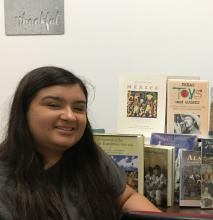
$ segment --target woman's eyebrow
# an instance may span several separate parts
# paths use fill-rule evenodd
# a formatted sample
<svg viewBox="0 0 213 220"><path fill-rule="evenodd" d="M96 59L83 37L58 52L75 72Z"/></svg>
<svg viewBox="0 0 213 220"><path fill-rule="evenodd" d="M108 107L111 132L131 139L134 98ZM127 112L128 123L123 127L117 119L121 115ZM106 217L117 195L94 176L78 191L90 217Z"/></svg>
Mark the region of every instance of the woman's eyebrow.
<svg viewBox="0 0 213 220"><path fill-rule="evenodd" d="M52 99L60 101L64 100L62 99L64 98L57 96L46 96L42 98L43 101L44 99L44 101L48 99Z"/></svg>
<svg viewBox="0 0 213 220"><path fill-rule="evenodd" d="M59 101L64 101L65 99L59 96L46 96L42 98L42 102L43 101L50 99L56 100ZM81 104L85 104L86 106L87 102L84 100L78 99L80 100L75 100L74 103Z"/></svg>

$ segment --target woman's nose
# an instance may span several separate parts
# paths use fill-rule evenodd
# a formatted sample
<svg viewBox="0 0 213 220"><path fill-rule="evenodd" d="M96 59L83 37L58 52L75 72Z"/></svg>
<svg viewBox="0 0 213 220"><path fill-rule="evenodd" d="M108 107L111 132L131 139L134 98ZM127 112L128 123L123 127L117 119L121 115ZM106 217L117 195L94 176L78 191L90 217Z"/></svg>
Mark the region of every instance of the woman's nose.
<svg viewBox="0 0 213 220"><path fill-rule="evenodd" d="M68 107L64 109L60 116L62 120L76 120L75 114L72 109L73 108Z"/></svg>

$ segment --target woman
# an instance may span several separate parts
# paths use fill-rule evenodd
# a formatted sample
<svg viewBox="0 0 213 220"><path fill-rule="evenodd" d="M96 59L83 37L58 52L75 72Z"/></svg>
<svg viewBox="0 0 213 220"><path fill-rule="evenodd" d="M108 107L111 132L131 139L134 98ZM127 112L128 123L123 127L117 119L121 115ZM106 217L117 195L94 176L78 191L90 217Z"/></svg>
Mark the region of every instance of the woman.
<svg viewBox="0 0 213 220"><path fill-rule="evenodd" d="M136 210L141 210L160 211L155 207L148 200L138 194L126 184L126 180L124 175L112 161L94 142L90 124L87 115L87 102L88 94L85 86L80 79L68 71L57 67L42 67L33 70L24 76L17 87L12 104L10 114L7 133L5 139L1 144L0 187L0 219L31 220L93 220L113 220L119 219L121 211Z"/></svg>

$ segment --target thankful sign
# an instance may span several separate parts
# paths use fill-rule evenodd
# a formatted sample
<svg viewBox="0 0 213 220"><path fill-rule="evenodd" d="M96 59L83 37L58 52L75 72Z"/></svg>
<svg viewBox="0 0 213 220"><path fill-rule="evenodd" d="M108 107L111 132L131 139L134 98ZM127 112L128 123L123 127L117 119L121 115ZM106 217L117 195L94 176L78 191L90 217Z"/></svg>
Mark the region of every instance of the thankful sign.
<svg viewBox="0 0 213 220"><path fill-rule="evenodd" d="M5 31L7 35L26 35L47 34L45 35L52 34L64 34L64 0L5 0Z"/></svg>

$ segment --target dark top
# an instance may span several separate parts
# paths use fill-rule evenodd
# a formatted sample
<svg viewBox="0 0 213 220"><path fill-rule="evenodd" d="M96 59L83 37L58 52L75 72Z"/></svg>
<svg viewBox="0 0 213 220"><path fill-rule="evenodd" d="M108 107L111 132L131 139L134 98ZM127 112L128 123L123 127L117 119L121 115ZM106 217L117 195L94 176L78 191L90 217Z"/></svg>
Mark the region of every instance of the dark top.
<svg viewBox="0 0 213 220"><path fill-rule="evenodd" d="M111 183L115 193L115 197L117 197L124 191L126 184L126 176L125 174L110 157L103 152L101 152L101 156L100 160L102 164L105 173L110 183ZM12 220L12 218L9 207L8 202L8 200L5 191L5 184L7 173L7 169L4 163L0 161L0 219L3 220ZM63 199L67 209L69 215L72 220L86 220L81 214L80 210L78 210L72 202L68 199L67 194L67 190L64 186L62 190L63 194ZM61 179L59 178L60 172L60 163L57 163L51 167L47 170L46 171L49 177L53 182L54 180L57 185L57 181Z"/></svg>

